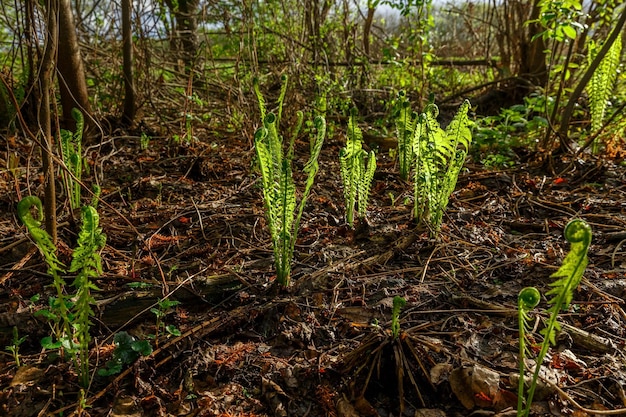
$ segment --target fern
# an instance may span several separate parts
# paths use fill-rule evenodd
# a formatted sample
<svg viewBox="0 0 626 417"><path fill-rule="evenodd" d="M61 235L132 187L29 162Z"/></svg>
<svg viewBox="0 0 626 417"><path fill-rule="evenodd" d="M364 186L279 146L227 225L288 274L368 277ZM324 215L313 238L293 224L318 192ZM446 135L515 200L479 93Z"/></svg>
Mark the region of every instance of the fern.
<svg viewBox="0 0 626 417"><path fill-rule="evenodd" d="M455 189L458 178L468 152L471 141L471 132L469 126L469 119L467 114L470 107L469 102L466 100L462 105L451 122L445 130L445 134L436 136L440 141L436 142L439 159L439 163L443 164L440 168L436 193L434 196L435 201L431 205L434 209L431 210L432 215L431 224L437 232L441 225L443 213L447 207L449 201L449 197Z"/></svg>
<svg viewBox="0 0 626 417"><path fill-rule="evenodd" d="M260 113L260 117L262 121L264 121L266 117L267 113L267 109L265 100L260 90L259 81L257 77L255 77L253 81L253 89L257 98L257 101L259 105Z"/></svg>
<svg viewBox="0 0 626 417"><path fill-rule="evenodd" d="M80 182L83 168L82 153L82 136L84 125L84 119L82 114L78 109L73 108L71 113L76 122L76 131L73 133L63 129L60 130L60 141L62 158L69 172L64 172L64 181L70 201L70 205L72 209L80 208L81 186Z"/></svg>
<svg viewBox="0 0 626 417"><path fill-rule="evenodd" d="M536 360L536 365L526 399L526 406L520 416L528 416L541 367L550 345L554 345L557 333L561 327L557 320L559 312L569 306L572 300L574 291L579 284L588 263L587 253L592 240L592 232L590 226L582 220L574 219L567 224L564 231L564 236L571 245L571 249L563 261L561 267L550 277L557 279L549 284L552 288L545 294L553 297L547 302L550 306L547 310L549 317L546 327L540 332L545 336ZM521 374L519 378L523 379L523 368L520 364ZM523 343L521 333L519 343ZM523 317L526 322L528 317ZM521 362L524 357L520 357Z"/></svg>
<svg viewBox="0 0 626 417"><path fill-rule="evenodd" d="M398 141L398 151L400 175L403 180L408 180L414 157L414 136L417 119L416 114L412 112L409 102L404 91L399 91L396 103L395 117L396 133Z"/></svg>
<svg viewBox="0 0 626 417"><path fill-rule="evenodd" d="M48 265L48 272L53 278L53 284L57 293L56 300L51 301L50 307L57 312L58 316L54 314L46 315L54 320L60 319L59 328L55 329L57 343L42 342L42 344L52 347L63 346L67 353L71 354L77 368L81 385L86 388L89 383L89 347L90 337L89 330L91 325L90 318L94 313L91 306L94 301L90 290L98 290L90 279L102 275L101 259L99 253L107 240L98 226L99 217L95 208L91 206L82 207L82 224L79 232L77 246L73 252L69 272L77 274L72 285L77 290L73 297L65 296L64 289L66 284L61 275L65 273L64 266L58 259L56 255L56 248L47 232L40 227L43 214L41 201L36 196L29 196L19 202L17 208L18 216L25 225ZM38 212L38 220L33 217L31 211L34 206ZM69 309L71 297L74 301L73 306Z"/></svg>
<svg viewBox="0 0 626 417"><path fill-rule="evenodd" d="M255 147L259 163L262 179L264 202L271 237L278 282L284 286L288 286L291 272L291 264L301 217L319 167L317 162L326 132L326 125L323 117L317 117L314 121L316 132L311 149L311 154L303 169L307 176L304 190L299 205L296 204L296 192L292 170L292 163L295 140L302 126L304 115L299 111L297 121L288 145L287 154L283 153L283 138L278 134L277 117L274 113L267 113L263 121L263 127L257 130L255 134ZM279 112L282 107L285 92L281 92L281 96L279 100ZM265 103L259 91L260 104Z"/></svg>
<svg viewBox="0 0 626 417"><path fill-rule="evenodd" d="M95 314L90 306L96 302L91 294L91 290L98 290L97 286L91 280L103 274L99 251L105 246L106 238L98 226L99 217L95 207L85 205L82 209L82 225L78 237L77 246L73 253L69 273L77 273L72 285L76 290L75 299L73 325L78 343L78 352L80 364L79 378L82 387L86 388L89 384L89 345L91 338L89 331L92 324L90 318Z"/></svg>
<svg viewBox="0 0 626 417"><path fill-rule="evenodd" d="M366 210L371 184L376 168L376 163L375 154L372 150L369 154L362 148L362 132L356 123L356 111L352 110L348 123L347 139L346 146L340 150L339 160L340 162L340 169L343 185L346 213L346 222L353 227L355 206L357 207L357 214L359 218L364 219L366 215ZM368 155L368 159L367 166L365 163L365 155Z"/></svg>
<svg viewBox="0 0 626 417"><path fill-rule="evenodd" d="M55 334L57 339L71 336L71 327L64 289L65 283L61 275L65 273L64 268L66 267L59 260L56 254L57 249L50 236L45 230L41 228L41 221L43 218L43 210L41 200L35 196L29 196L22 199L17 206L17 213L19 218L26 227L48 266L48 273L53 277L53 285L57 294L56 300L52 302L53 306L58 309L60 323L55 323ZM31 211L34 206L38 213L38 219L33 218Z"/></svg>
<svg viewBox="0 0 626 417"><path fill-rule="evenodd" d="M358 206L357 214L359 218L363 219L366 217L366 213L372 181L377 167L375 153L372 149L368 155L367 165L364 170L362 176L358 189ZM362 161L361 165L365 165Z"/></svg>
<svg viewBox="0 0 626 417"><path fill-rule="evenodd" d="M439 112L436 104L429 104L425 110L411 126L413 130L414 176L414 217L419 222L425 220L429 223L433 235L437 234L441 226L443 215L449 201L449 197L455 189L458 178L468 152L471 140L470 122L468 116L470 105L467 99L460 107L452 121L444 131L436 120Z"/></svg>
<svg viewBox="0 0 626 417"><path fill-rule="evenodd" d="M401 309L406 305L406 300L398 295L393 298L392 317L391 329L393 340L397 339L400 333L400 324L399 317Z"/></svg>
<svg viewBox="0 0 626 417"><path fill-rule="evenodd" d="M518 299L518 317L519 339L519 368L518 397L518 416L522 414L523 406L524 390L525 382L524 378L525 372L525 359L529 350L527 343L527 333L531 331L529 312L537 306L541 297L539 291L533 287L526 287L519 292Z"/></svg>
<svg viewBox="0 0 626 417"><path fill-rule="evenodd" d="M617 76L620 62L620 58L622 46L622 38L620 34L615 40L595 71L587 87L590 102L591 124L592 130L595 132L601 128L607 107ZM599 47L594 41L590 41L588 47L588 64L592 63L597 54Z"/></svg>

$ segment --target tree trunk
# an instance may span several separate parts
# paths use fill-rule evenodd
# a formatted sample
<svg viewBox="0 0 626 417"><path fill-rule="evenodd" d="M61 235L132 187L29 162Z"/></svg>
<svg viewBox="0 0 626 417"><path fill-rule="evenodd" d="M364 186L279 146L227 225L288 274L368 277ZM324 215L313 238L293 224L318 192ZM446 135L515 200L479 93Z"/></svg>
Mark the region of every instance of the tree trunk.
<svg viewBox="0 0 626 417"><path fill-rule="evenodd" d="M197 12L199 4L199 0L180 0L176 1L170 0L165 0L166 5L174 15L176 27L174 31L173 48L181 57L184 67L186 73L192 70L194 61L197 53Z"/></svg>
<svg viewBox="0 0 626 417"><path fill-rule="evenodd" d="M62 121L62 126L67 129L74 131L76 126L71 114L72 108L76 107L83 113L86 126L94 126L92 121L84 68L76 33L74 20L70 0L58 0L59 4L59 33L58 58L57 64L61 102L63 114Z"/></svg>
<svg viewBox="0 0 626 417"><path fill-rule="evenodd" d="M53 158L54 149L51 122L50 102L51 88L55 65L55 58L58 42L58 26L57 17L59 9L59 0L49 0L47 8L46 36L45 49L41 64L41 70L39 74L39 83L41 100L38 111L38 117L40 129L39 134L41 148L44 179L44 210L45 226L54 244L57 239L55 172Z"/></svg>
<svg viewBox="0 0 626 417"><path fill-rule="evenodd" d="M533 37L543 31L541 25L536 21L539 17L541 7L540 0L534 0L530 14L526 21L532 22L527 25L527 31L521 40L520 49L518 75L536 86L545 86L548 79L548 75L545 52L546 47L542 37L540 36L533 40Z"/></svg>
<svg viewBox="0 0 626 417"><path fill-rule="evenodd" d="M132 38L131 21L132 5L131 0L122 0L122 26L123 48L123 67L125 91L123 117L122 118L123 122L130 125L134 121L136 110L136 104L133 71L133 59Z"/></svg>

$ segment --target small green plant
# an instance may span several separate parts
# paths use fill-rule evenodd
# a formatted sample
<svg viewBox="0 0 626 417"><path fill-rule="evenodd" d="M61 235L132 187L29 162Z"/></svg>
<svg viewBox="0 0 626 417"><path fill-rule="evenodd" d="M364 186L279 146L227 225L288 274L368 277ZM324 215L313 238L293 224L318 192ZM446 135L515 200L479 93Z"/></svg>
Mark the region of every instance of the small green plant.
<svg viewBox="0 0 626 417"><path fill-rule="evenodd" d="M98 375L103 376L109 376L119 374L125 366L129 365L136 361L141 356L148 356L153 352L152 347L148 341L144 340L138 340L124 331L122 331L115 334L114 339L115 348L112 359L106 362L106 367L98 370Z"/></svg>
<svg viewBox="0 0 626 417"><path fill-rule="evenodd" d="M255 134L255 146L262 178L262 186L268 225L271 237L278 283L284 286L289 286L292 258L302 213L315 179L318 169L318 159L326 132L325 118L319 116L314 119L314 124L316 131L313 142L311 154L303 169L306 176L306 181L299 205L296 204L296 191L292 173L292 162L294 155L294 143L303 123L304 116L302 112L298 112L298 118L288 143L286 156L284 153L283 138L278 132L278 123L281 117L287 79L284 76L279 99L277 114L266 111L265 101L258 88L258 82L254 82L262 117L263 125Z"/></svg>
<svg viewBox="0 0 626 417"><path fill-rule="evenodd" d="M18 202L18 215L26 226L48 265L48 272L52 277L57 296L49 298L49 310L44 310L43 315L53 321L56 341L49 337L42 339L41 343L44 348L52 349L62 347L66 354L70 355L76 366L81 386L85 388L89 385L89 350L91 318L94 313L90 306L95 302L90 292L98 288L92 283L92 279L102 274L101 260L99 252L105 245L106 239L99 225L99 217L94 206L83 206L82 211L82 222L76 247L73 252L69 272L77 274L72 285L76 291L72 297L64 295L65 283L61 276L64 272L64 266L56 257L56 248L47 232L40 228L42 212L41 202L36 196L29 196ZM39 220L34 219L31 212L31 207L35 207L39 214Z"/></svg>
<svg viewBox="0 0 626 417"><path fill-rule="evenodd" d="M425 112L418 116L413 113L411 118L406 120L404 127L412 139L413 153L414 187L414 217L419 222L426 221L430 226L432 235L436 236L440 229L444 212L448 204L450 196L455 189L459 174L463 166L472 139L468 114L470 103L466 100L461 106L444 132L437 121L438 109L435 104L430 104L426 107Z"/></svg>
<svg viewBox="0 0 626 417"><path fill-rule="evenodd" d="M346 146L340 150L339 158L343 185L347 223L353 227L355 204L357 208L357 215L361 220L365 219L368 199L372 181L376 168L376 157L374 151L367 152L362 149L362 133L356 122L356 111L352 111L348 124L347 139ZM365 155L368 155L367 165L365 162Z"/></svg>
<svg viewBox="0 0 626 417"><path fill-rule="evenodd" d="M406 305L406 301L403 297L395 296L393 300L392 314L391 331L393 339L397 339L400 333L400 325L399 316L402 308Z"/></svg>
<svg viewBox="0 0 626 417"><path fill-rule="evenodd" d="M144 132L141 133L140 142L140 149L143 151L147 150L149 148L150 140L151 142L151 137Z"/></svg>
<svg viewBox="0 0 626 417"><path fill-rule="evenodd" d="M165 325L163 320L168 313L175 307L181 303L178 301L166 299L159 300L156 307L151 308L150 310L156 317L155 335L154 336L156 344L158 348L158 338L162 328L164 330L169 334L175 336L180 336L180 332L175 326L171 325Z"/></svg>
<svg viewBox="0 0 626 417"><path fill-rule="evenodd" d="M520 374L518 390L518 416L528 416L537 384L541 366L550 346L555 344L556 336L561 327L558 321L558 316L561 311L569 306L573 298L574 291L578 286L588 263L587 253L592 239L592 232L590 226L582 220L574 219L567 224L564 231L565 238L571 245L571 249L565 258L560 268L550 277L556 279L549 284L552 288L545 295L553 297L547 302L550 306L546 311L549 315L546 327L540 332L544 337L540 350L535 360L536 364L526 397L525 408L523 401L525 384L524 380L525 368L525 359L529 351L526 347L526 335L530 328L528 312L538 304L540 298L539 291L532 287L523 289L518 296L518 321L520 333Z"/></svg>
<svg viewBox="0 0 626 417"><path fill-rule="evenodd" d="M20 338L18 334L18 329L15 325L13 328L13 335L12 344L5 347L5 350L12 354L15 361L17 367L20 367L21 365L19 353L19 346L27 339L26 335Z"/></svg>
<svg viewBox="0 0 626 417"><path fill-rule="evenodd" d="M72 115L76 122L76 131L73 133L67 130L60 129L60 140L62 159L68 170L63 172L64 183L70 200L70 205L73 210L79 208L81 204L81 186L80 182L83 169L82 146L82 139L84 123L84 119L82 114L77 108L72 108Z"/></svg>

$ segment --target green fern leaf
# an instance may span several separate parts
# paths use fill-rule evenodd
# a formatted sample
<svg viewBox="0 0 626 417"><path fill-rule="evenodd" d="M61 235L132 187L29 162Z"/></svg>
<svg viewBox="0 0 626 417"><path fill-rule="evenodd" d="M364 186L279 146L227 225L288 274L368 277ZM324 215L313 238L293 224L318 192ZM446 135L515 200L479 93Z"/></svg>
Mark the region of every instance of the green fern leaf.
<svg viewBox="0 0 626 417"><path fill-rule="evenodd" d="M569 222L565 229L564 233L566 238L571 245L570 251L565 258L561 266L556 272L551 275L551 278L556 278L556 280L549 284L553 288L546 293L547 296L553 296L547 303L552 306L547 310L551 313L551 318L549 324L542 332L550 341L551 344L555 344L556 334L560 328L560 326L556 319L561 310L568 307L572 300L574 291L578 286L588 263L587 252L591 242L592 234L590 226L586 222L576 219Z"/></svg>
<svg viewBox="0 0 626 417"><path fill-rule="evenodd" d="M602 126L607 106L613 91L613 87L617 78L622 47L622 38L620 34L615 40L613 44L595 71L587 87L590 102L591 124L593 132L599 130ZM591 64L595 58L600 47L590 40L588 47L589 51L588 55L588 63Z"/></svg>
<svg viewBox="0 0 626 417"><path fill-rule="evenodd" d="M400 91L397 98L395 116L396 133L398 140L398 151L400 175L404 180L408 179L414 156L414 137L417 118L416 114L412 112L409 102L404 91Z"/></svg>
<svg viewBox="0 0 626 417"><path fill-rule="evenodd" d="M253 89L257 98L258 103L259 105L261 120L264 121L267 113L266 103L264 98L260 90L259 81L259 80L256 76L253 81Z"/></svg>
<svg viewBox="0 0 626 417"><path fill-rule="evenodd" d="M373 178L375 174L377 164L376 163L376 156L374 151L372 149L368 156L367 166L364 172L360 176L358 195L358 214L359 218L364 219L366 216L366 211L368 204L370 190Z"/></svg>

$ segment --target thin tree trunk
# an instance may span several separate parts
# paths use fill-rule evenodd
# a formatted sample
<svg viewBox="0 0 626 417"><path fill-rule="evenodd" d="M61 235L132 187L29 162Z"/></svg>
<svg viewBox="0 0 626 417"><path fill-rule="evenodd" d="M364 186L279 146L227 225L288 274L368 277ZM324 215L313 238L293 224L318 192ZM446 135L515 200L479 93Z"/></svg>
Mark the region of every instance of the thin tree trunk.
<svg viewBox="0 0 626 417"><path fill-rule="evenodd" d="M84 67L77 38L73 14L71 6L70 0L57 0L59 5L58 21L59 37L57 69L58 69L60 96L63 114L63 127L73 131L75 128L75 122L71 115L72 108L76 107L83 113L87 127L93 125L90 113L89 97L86 84Z"/></svg>
<svg viewBox="0 0 626 417"><path fill-rule="evenodd" d="M132 38L131 20L132 6L131 0L122 0L122 25L123 47L123 66L125 93L124 102L123 119L124 123L130 124L134 121L136 110L136 104L133 71L133 61Z"/></svg>
<svg viewBox="0 0 626 417"><path fill-rule="evenodd" d="M57 18L59 7L58 0L48 0L46 30L46 38L45 49L41 65L41 71L39 75L39 83L41 98L40 106L38 110L38 117L40 129L40 138L44 179L44 205L45 227L55 244L57 240L56 197L55 180L55 172L53 158L54 149L51 122L50 104L51 88L58 42L58 31Z"/></svg>

